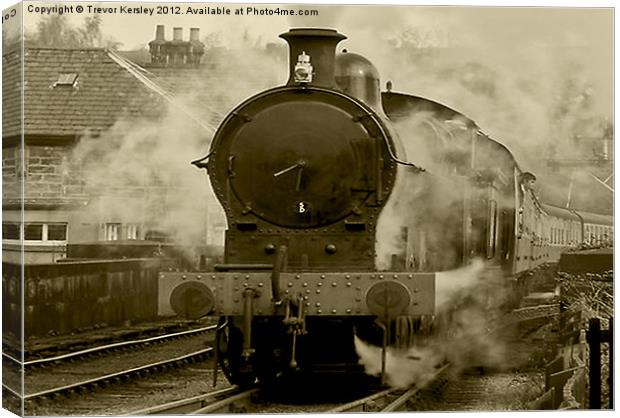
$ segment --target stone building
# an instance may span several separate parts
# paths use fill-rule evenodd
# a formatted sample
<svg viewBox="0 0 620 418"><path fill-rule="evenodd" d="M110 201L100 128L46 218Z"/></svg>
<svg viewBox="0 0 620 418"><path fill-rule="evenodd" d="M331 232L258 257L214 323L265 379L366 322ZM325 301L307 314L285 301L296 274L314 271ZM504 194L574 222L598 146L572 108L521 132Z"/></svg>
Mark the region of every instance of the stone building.
<svg viewBox="0 0 620 418"><path fill-rule="evenodd" d="M157 28L156 48L151 47L152 65L148 71L112 51L97 48L87 49L15 48L3 52L3 137L2 141L3 185L3 262L20 263L20 244L24 247L25 263L34 264L54 262L66 257L66 244L107 240L161 240L175 235L168 224L157 221L166 216L170 190L184 188L182 180L173 185L161 181L156 174L148 175L138 185L132 180L108 185L108 178L114 178L115 172L98 172L101 182L95 187L87 181L99 156L94 152L83 159L75 154L86 138L93 143L103 144L112 139L111 132L129 142L133 121L144 125L160 123L170 111L171 104L170 91L159 87L174 88L187 80L188 75L199 73L204 50L197 30L192 28L190 41L182 41L182 29L175 27L173 40L165 41L162 28ZM207 207L212 205L212 201L195 201L190 208L197 220L194 230L207 244ZM181 112L179 118L182 125L200 123ZM219 228L223 218L213 212L208 218ZM205 133L204 150L208 147L208 133ZM167 138L171 144L184 138ZM192 169L187 160L187 171Z"/></svg>

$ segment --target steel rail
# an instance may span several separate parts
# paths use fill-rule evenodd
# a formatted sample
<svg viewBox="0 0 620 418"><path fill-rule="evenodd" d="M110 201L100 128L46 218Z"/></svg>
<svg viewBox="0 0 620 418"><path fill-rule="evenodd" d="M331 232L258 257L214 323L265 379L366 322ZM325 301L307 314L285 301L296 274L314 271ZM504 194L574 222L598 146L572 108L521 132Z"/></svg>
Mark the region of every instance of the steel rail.
<svg viewBox="0 0 620 418"><path fill-rule="evenodd" d="M405 407L408 401L422 390L430 384L434 382L441 376L450 368L451 364L449 363L442 367L430 376L423 380L420 384L415 387L410 389L395 400L382 409L380 412L393 412L402 410L401 408Z"/></svg>
<svg viewBox="0 0 620 418"><path fill-rule="evenodd" d="M23 396L23 400L29 400L37 398L49 396L90 386L116 379L121 379L136 373L144 372L158 367L171 365L175 363L184 361L193 358L202 356L214 350L212 346L195 352L171 359L161 361L118 372L75 383L30 394Z"/></svg>
<svg viewBox="0 0 620 418"><path fill-rule="evenodd" d="M392 412L397 411L401 408L406 405L408 401L420 391L435 381L441 376L450 368L451 364L447 363L414 387L407 390L403 393L403 389L391 388L351 402L329 410L325 412L331 413L350 412L365 412L364 407L368 404L376 403L378 401L385 400L389 397L398 396L397 398L386 405L372 412Z"/></svg>
<svg viewBox="0 0 620 418"><path fill-rule="evenodd" d="M248 399L253 394L258 392L258 387L253 389L247 390L238 394L216 402L207 406L194 411L190 413L190 415L201 414L205 414L226 412L230 412L228 408L235 402Z"/></svg>
<svg viewBox="0 0 620 418"><path fill-rule="evenodd" d="M385 397L399 391L399 390L394 388L390 388L374 394L364 398L362 398L329 410L325 412L331 413L352 412L361 407L363 413L363 408L366 404Z"/></svg>
<svg viewBox="0 0 620 418"><path fill-rule="evenodd" d="M416 387L411 389L410 389L403 394L399 396L396 400L392 402L382 409L380 412L394 412L399 410L404 405L406 405L407 401L417 393L422 388Z"/></svg>
<svg viewBox="0 0 620 418"><path fill-rule="evenodd" d="M20 394L16 391L7 385L3 383L2 386L4 390L6 390L15 396L19 398L22 398L21 394Z"/></svg>
<svg viewBox="0 0 620 418"><path fill-rule="evenodd" d="M135 345L140 345L159 341L168 339L172 339L188 335L197 334L217 329L217 325L211 325L211 326L178 332L177 333L162 335L138 340L126 341L100 346L90 348L53 357L27 361L23 363L24 367L39 365L54 362L67 360L72 358L119 348Z"/></svg>
<svg viewBox="0 0 620 418"><path fill-rule="evenodd" d="M124 416L164 414L186 414L204 407L206 403L212 403L219 397L233 395L237 394L240 390L238 386L233 386L231 387L192 397L171 402L155 406L133 411L122 415Z"/></svg>
<svg viewBox="0 0 620 418"><path fill-rule="evenodd" d="M20 365L22 365L22 361L16 358L9 354L3 352L2 355L2 356L7 358L12 361L19 364Z"/></svg>

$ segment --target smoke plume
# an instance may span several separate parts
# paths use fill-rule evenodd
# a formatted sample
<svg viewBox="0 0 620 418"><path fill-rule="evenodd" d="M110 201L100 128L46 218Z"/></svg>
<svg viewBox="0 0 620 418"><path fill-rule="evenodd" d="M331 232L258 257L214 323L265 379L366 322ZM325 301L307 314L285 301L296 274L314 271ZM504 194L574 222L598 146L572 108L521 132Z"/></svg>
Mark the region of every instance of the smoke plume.
<svg viewBox="0 0 620 418"><path fill-rule="evenodd" d="M393 387L400 388L405 388L410 386L415 382L420 382L432 374L435 369L434 365L441 360L440 355L429 348L412 348L408 350L402 350L388 349L386 355L386 367L385 371L386 379L386 383ZM382 349L364 342L359 337L355 336L355 347L360 359L360 363L364 365L366 373L373 376L380 376L382 369Z"/></svg>
<svg viewBox="0 0 620 418"><path fill-rule="evenodd" d="M424 381L444 361L450 361L454 371L477 366L501 368L506 352L504 343L489 333L490 323L498 312L498 307L494 304L501 296L494 284L494 278L485 269L482 260L474 260L470 265L451 271L436 273L436 312L434 332L423 344L406 349L387 348L385 368L387 383L393 387L404 388ZM355 345L358 356L367 373L374 376L380 375L382 364L382 348L364 342L356 336Z"/></svg>
<svg viewBox="0 0 620 418"><path fill-rule="evenodd" d="M366 56L377 66L383 82L391 80L396 91L429 98L461 112L474 120L482 130L509 148L523 170L534 172L540 181L543 201L549 195L555 205L565 201L570 186L560 178L567 177L570 173L552 177L547 163L549 159L568 160L576 158L595 158L601 151L604 141L611 143L613 120L613 9L591 8L399 7L367 6L363 7L331 7L312 20L312 26L324 26L336 28L349 37L339 46ZM585 200L599 200L610 192L593 181L589 186L580 190ZM301 17L291 17L292 26L307 26L309 22ZM408 158L416 164L418 157L412 153ZM600 179L606 179L612 172L599 174Z"/></svg>
<svg viewBox="0 0 620 418"><path fill-rule="evenodd" d="M164 101L156 94L150 94L154 101L162 103L163 112L156 118L146 114L122 116L111 128L100 134L85 133L73 151L72 164L80 167L83 190L93 196L84 216L102 222L132 223L141 225L144 231L163 231L178 244L184 246L197 246L206 244L206 210L221 210L213 193L206 173L192 166L190 162L207 154L216 128L230 110L251 94L276 84L278 56L266 54L248 37L227 42L228 48L215 46L207 50L204 64L200 69L151 72L149 76L152 82L168 95L168 101Z"/></svg>

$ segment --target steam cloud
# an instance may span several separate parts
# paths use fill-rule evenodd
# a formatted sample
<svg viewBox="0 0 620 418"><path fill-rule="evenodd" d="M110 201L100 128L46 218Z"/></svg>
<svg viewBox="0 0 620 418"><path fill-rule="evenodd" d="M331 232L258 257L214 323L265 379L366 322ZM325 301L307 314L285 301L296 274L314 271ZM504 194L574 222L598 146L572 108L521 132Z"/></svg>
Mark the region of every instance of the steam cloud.
<svg viewBox="0 0 620 418"><path fill-rule="evenodd" d="M386 383L393 387L401 388L405 388L416 382L420 382L433 373L435 363L439 362L441 358L437 353L428 348L421 349L415 348L406 351L388 350L386 356ZM354 341L356 350L360 358L360 363L364 365L366 373L370 375L376 376L380 375L382 368L382 357L381 348L366 343L356 336Z"/></svg>
<svg viewBox="0 0 620 418"><path fill-rule="evenodd" d="M110 129L99 135L86 132L74 149L71 164L79 167L83 190L93 197L83 216L88 219L97 219L103 222L140 223L147 230L163 231L170 234L175 243L184 246L204 245L206 236L205 223L207 209L220 210L205 172L190 165L190 161L207 154L215 129L229 110L251 94L276 84L279 55L268 55L253 46L254 40L247 36L227 42L228 48L214 46L206 52L205 65L198 71L181 72L172 77L159 76L152 79L158 86L175 95L173 103L166 103L163 115L158 119L128 115L120 118ZM152 94L154 101L161 100L157 95ZM218 38L217 34L212 34L211 40Z"/></svg>
<svg viewBox="0 0 620 418"><path fill-rule="evenodd" d="M497 308L492 302L500 296L493 285L492 278L484 273L484 263L480 260L474 260L470 265L451 271L436 273L436 309L441 319L450 323L449 332L445 335L440 332L432 335L424 345L406 349L388 348L386 355L386 379L388 384L394 387L403 388L422 382L435 371L437 366L444 360L450 361L456 370L471 366L501 367L505 352L505 347L501 341L489 335L489 320ZM360 361L369 375L380 376L382 357L381 348L368 344L355 336L355 345Z"/></svg>
<svg viewBox="0 0 620 418"><path fill-rule="evenodd" d="M565 206L570 182L548 172L547 158L565 159L594 157L587 147L601 147L601 141L587 141L594 138L611 138L613 107L613 14L610 9L562 8L424 7L370 7L333 7L312 21L312 25L336 28L350 38L339 46L366 56L378 67L383 82L390 80L394 82L394 90L432 99L460 111L475 121L490 136L508 146L523 170L535 172L539 180L541 197L548 203ZM589 183L580 189L584 201L609 198L609 207L613 204L609 191L585 173L580 176L589 179ZM291 17L291 25L307 26L308 22L299 17ZM418 164L417 154L409 154L410 160Z"/></svg>

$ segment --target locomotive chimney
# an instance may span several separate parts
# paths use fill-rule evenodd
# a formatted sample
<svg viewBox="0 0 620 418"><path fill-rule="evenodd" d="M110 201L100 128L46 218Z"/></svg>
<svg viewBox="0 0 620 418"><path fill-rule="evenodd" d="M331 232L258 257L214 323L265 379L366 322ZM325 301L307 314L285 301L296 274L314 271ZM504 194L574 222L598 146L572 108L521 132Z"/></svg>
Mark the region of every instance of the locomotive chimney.
<svg viewBox="0 0 620 418"><path fill-rule="evenodd" d="M295 28L286 33L279 35L289 43L289 79L286 85L297 85L302 83L308 85L332 88L337 87L334 76L335 72L335 55L336 45L347 37L332 29L321 29ZM309 68L310 75L303 79L295 72L301 67Z"/></svg>

